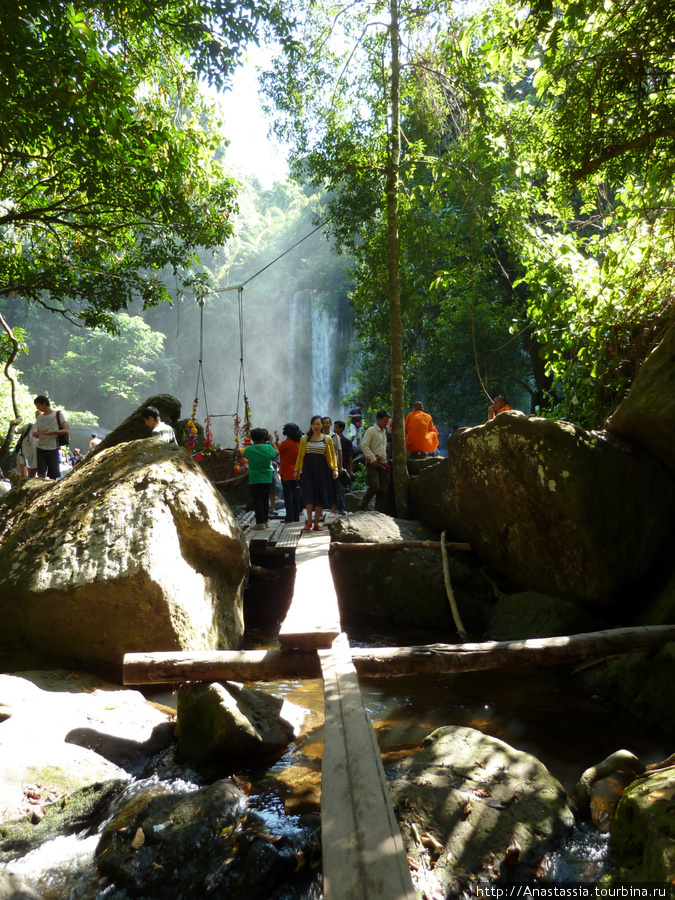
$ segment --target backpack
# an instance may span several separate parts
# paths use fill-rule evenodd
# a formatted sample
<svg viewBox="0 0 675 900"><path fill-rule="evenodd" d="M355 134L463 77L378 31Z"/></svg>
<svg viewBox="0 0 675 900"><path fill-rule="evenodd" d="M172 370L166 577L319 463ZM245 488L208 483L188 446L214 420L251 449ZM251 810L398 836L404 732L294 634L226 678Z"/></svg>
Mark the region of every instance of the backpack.
<svg viewBox="0 0 675 900"><path fill-rule="evenodd" d="M57 435L58 446L69 446L69 434L67 433L63 435ZM61 422L60 412L58 409L56 412L56 417L59 431L62 427Z"/></svg>
<svg viewBox="0 0 675 900"><path fill-rule="evenodd" d="M33 427L33 423L28 423L28 427L23 431L15 446L14 450L14 454L17 455L20 453L24 439L30 436L31 431Z"/></svg>

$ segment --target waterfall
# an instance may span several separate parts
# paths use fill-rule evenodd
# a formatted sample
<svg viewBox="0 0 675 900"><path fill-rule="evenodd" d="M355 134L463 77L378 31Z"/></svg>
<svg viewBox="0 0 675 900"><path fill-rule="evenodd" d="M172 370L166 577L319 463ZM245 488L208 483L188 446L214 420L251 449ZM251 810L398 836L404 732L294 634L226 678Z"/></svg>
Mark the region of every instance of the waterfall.
<svg viewBox="0 0 675 900"><path fill-rule="evenodd" d="M287 303L285 316L288 326L288 366L286 407L291 420L298 422L303 429L307 429L311 415L329 415L333 418L338 418L341 412L340 399L344 380L341 361L344 354L337 316L326 309L324 298L321 293L309 289L293 292Z"/></svg>
<svg viewBox="0 0 675 900"><path fill-rule="evenodd" d="M335 341L337 333L337 320L335 316L329 315L319 302L319 298L315 296L311 308L311 362L312 384L312 407L313 413L335 417L336 411L331 409L335 394L332 386L334 382L332 377L334 367L335 349Z"/></svg>
<svg viewBox="0 0 675 900"><path fill-rule="evenodd" d="M298 392L296 388L297 375L295 362L297 354L301 352L302 342L297 340L297 331L301 324L302 319L300 307L302 292L295 292L291 297L289 305L288 318L288 361L289 365L287 406L292 417L296 408L296 399Z"/></svg>

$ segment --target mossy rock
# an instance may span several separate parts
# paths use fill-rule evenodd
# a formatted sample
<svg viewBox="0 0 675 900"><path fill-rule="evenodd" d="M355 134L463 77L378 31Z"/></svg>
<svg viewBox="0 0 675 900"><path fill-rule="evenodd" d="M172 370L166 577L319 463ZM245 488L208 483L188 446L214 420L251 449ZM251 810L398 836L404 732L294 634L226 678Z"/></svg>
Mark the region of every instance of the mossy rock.
<svg viewBox="0 0 675 900"><path fill-rule="evenodd" d="M675 767L670 767L634 782L625 790L617 807L611 829L611 845L616 855L621 881L631 883L643 883L672 884L675 879Z"/></svg>
<svg viewBox="0 0 675 900"><path fill-rule="evenodd" d="M510 595L498 603L489 621L487 635L492 640L514 640L543 638L594 631L601 627L600 620L584 609L580 604L567 600L529 591Z"/></svg>
<svg viewBox="0 0 675 900"><path fill-rule="evenodd" d="M22 857L46 843L60 836L95 833L98 827L108 817L110 805L128 786L128 782L121 780L110 780L89 785L72 793L45 807L45 816L35 824L30 816L13 821L0 824L0 863L7 863Z"/></svg>
<svg viewBox="0 0 675 900"><path fill-rule="evenodd" d="M436 730L426 738L417 754L393 766L390 790L409 855L423 870L432 871L442 886L456 878L470 880L476 875L492 880L498 877L500 865L516 845L518 862L527 869L540 856L562 843L572 830L574 819L563 787L536 758L476 729L458 726L447 726ZM415 835L429 835L434 839L422 846Z"/></svg>

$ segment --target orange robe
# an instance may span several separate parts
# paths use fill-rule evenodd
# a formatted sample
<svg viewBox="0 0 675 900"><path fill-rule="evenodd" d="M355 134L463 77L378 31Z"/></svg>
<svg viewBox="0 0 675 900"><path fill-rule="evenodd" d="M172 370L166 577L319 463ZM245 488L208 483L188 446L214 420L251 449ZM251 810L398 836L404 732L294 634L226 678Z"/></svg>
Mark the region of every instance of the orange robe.
<svg viewBox="0 0 675 900"><path fill-rule="evenodd" d="M421 410L413 410L407 416L405 422L406 450L411 453L432 453L437 448L439 443L437 429L433 426L432 416Z"/></svg>
<svg viewBox="0 0 675 900"><path fill-rule="evenodd" d="M492 407L489 411L489 420L492 420L497 415L505 411L514 409L508 404L504 404L496 413Z"/></svg>

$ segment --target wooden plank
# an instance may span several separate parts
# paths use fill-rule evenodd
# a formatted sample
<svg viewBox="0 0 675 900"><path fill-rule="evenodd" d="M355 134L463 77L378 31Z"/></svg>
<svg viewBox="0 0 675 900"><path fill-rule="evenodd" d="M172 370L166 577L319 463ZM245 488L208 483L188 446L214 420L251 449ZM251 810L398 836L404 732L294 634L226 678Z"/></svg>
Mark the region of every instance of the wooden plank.
<svg viewBox="0 0 675 900"><path fill-rule="evenodd" d="M296 572L294 594L288 612L279 632L279 640L282 648L295 648L305 650L329 647L341 631L337 598L329 565L328 554L330 539L328 532L303 532L295 554Z"/></svg>
<svg viewBox="0 0 675 900"><path fill-rule="evenodd" d="M415 900L415 894L399 827L395 817L374 732L365 711L346 635L341 634L329 649L319 651L324 680L325 722L321 804L324 892L325 900Z"/></svg>
<svg viewBox="0 0 675 900"><path fill-rule="evenodd" d="M275 546L278 548L296 548L302 534L302 524L298 522L296 523L287 523L281 531L276 537Z"/></svg>

